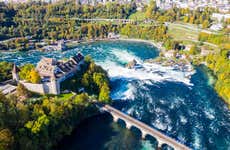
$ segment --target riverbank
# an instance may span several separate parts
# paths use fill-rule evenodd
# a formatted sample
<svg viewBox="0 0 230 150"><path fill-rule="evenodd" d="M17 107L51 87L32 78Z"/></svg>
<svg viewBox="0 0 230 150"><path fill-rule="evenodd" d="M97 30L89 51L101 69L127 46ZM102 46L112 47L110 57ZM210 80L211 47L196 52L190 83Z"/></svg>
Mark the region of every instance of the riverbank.
<svg viewBox="0 0 230 150"><path fill-rule="evenodd" d="M162 48L165 49L160 45L161 44L153 41L154 40L150 40L136 39L124 38L119 38L118 40L129 41L133 42L131 41L136 42L142 42L150 44L156 47L160 50L162 50Z"/></svg>
<svg viewBox="0 0 230 150"><path fill-rule="evenodd" d="M135 39L121 37L119 38L113 39L109 38L105 38L101 39L102 38L98 39L84 40L79 41L75 40L74 40L70 42L73 46L71 47L67 47L69 48L73 48L79 45L80 44L92 43L102 41L122 41L137 42L142 42L153 45L154 47L158 48L159 51L165 50L164 46L163 48L161 44L156 42L152 40Z"/></svg>

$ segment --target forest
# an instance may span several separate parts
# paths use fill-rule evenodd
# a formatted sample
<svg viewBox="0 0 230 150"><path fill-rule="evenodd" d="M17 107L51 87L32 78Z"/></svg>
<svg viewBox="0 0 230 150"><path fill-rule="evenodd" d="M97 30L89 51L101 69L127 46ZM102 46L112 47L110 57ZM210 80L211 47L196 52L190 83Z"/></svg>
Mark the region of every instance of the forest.
<svg viewBox="0 0 230 150"><path fill-rule="evenodd" d="M219 53L213 54L209 54L206 58L207 65L214 73L216 77L216 79L215 88L218 94L223 98L230 108L230 70L230 54L229 50L230 46L229 43L227 48L227 46L222 48Z"/></svg>
<svg viewBox="0 0 230 150"><path fill-rule="evenodd" d="M115 2L111 3L107 3L105 6L101 4L93 6L89 5L82 5L77 3L73 0L68 1L61 1L57 3L33 2L19 4L15 5L12 3L6 4L0 1L0 9L1 7L0 16L0 40L2 40L17 37L22 37L31 36L35 39L41 40L42 39L80 39L87 35L85 28L91 23L89 23L77 20L79 18L88 18L125 19L129 19L130 16L137 13L137 4L133 1L128 4L120 4ZM211 18L211 14L216 11L218 11L211 8L207 8L201 11L199 10L194 10L173 8L168 10L160 10L156 7L156 3L153 1L151 1L149 6L145 6L143 11L144 13L142 16L148 20L153 20L161 23L168 22L182 21L187 23L196 24L201 24L205 28L210 26L212 22ZM115 31L119 32L120 27L125 26L122 23L116 24L116 31L113 24L106 22L101 22L98 24L93 23L93 29L89 26L91 32L96 31L95 37L104 36L108 34L108 32ZM137 21L133 23L137 25L140 23L139 20L133 19Z"/></svg>

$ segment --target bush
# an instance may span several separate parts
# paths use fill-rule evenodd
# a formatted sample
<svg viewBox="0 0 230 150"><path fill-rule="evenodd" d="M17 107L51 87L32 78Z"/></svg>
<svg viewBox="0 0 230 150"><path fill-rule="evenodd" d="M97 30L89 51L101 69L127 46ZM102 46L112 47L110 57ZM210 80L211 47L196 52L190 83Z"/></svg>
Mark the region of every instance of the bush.
<svg viewBox="0 0 230 150"><path fill-rule="evenodd" d="M19 83L16 90L17 91L17 95L20 97L24 97L22 98L24 99L28 98L32 95L30 91L28 91L24 85L20 83Z"/></svg>
<svg viewBox="0 0 230 150"><path fill-rule="evenodd" d="M201 51L200 48L195 45L194 45L190 48L189 52L191 55L195 55L200 54Z"/></svg>

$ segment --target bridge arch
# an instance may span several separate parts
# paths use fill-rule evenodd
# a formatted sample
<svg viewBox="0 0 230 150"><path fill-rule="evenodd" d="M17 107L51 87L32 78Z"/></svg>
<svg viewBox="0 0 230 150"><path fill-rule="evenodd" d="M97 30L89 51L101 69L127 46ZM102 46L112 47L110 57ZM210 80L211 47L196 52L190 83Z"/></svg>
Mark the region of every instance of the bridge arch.
<svg viewBox="0 0 230 150"><path fill-rule="evenodd" d="M121 127L126 128L126 122L123 120L119 118L116 123L118 123Z"/></svg>
<svg viewBox="0 0 230 150"><path fill-rule="evenodd" d="M142 139L143 134L141 130L142 129L140 129L134 125L132 125L129 129L132 133L138 137L141 137Z"/></svg>
<svg viewBox="0 0 230 150"><path fill-rule="evenodd" d="M126 121L121 118L117 117L113 115L110 115L113 117L113 121L121 125L121 126L126 128L132 131L136 134L138 135L136 136L141 136L142 138L143 139L144 139L147 133L143 132L141 132L143 131L134 125Z"/></svg>
<svg viewBox="0 0 230 150"><path fill-rule="evenodd" d="M154 144L152 145L157 146L158 143L157 138L156 138L153 136L149 134L147 134L144 139L145 140L149 140L151 144Z"/></svg>

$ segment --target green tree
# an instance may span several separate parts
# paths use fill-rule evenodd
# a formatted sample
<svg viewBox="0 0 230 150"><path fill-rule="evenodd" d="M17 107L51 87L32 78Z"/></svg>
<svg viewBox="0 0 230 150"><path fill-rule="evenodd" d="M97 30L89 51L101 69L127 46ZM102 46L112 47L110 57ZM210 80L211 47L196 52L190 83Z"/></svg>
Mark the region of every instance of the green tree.
<svg viewBox="0 0 230 150"><path fill-rule="evenodd" d="M5 129L0 128L0 149L4 150L11 149L12 149L13 145L14 139L13 135L9 129L3 128Z"/></svg>
<svg viewBox="0 0 230 150"><path fill-rule="evenodd" d="M202 24L202 28L208 28L210 24L209 21L210 20L205 20Z"/></svg>
<svg viewBox="0 0 230 150"><path fill-rule="evenodd" d="M96 84L99 88L104 84L102 83L107 83L107 79L103 73L94 73L93 75L93 79Z"/></svg>
<svg viewBox="0 0 230 150"><path fill-rule="evenodd" d="M146 11L146 17L148 18L152 18L155 13L157 10L156 2L152 0L151 0L149 5Z"/></svg>
<svg viewBox="0 0 230 150"><path fill-rule="evenodd" d="M74 100L75 104L83 104L89 102L89 97L87 93L83 93L81 94L76 96Z"/></svg>
<svg viewBox="0 0 230 150"><path fill-rule="evenodd" d="M105 83L104 82L100 90L99 97L99 101L105 103L109 103L110 101L110 90L107 84Z"/></svg>
<svg viewBox="0 0 230 150"><path fill-rule="evenodd" d="M34 121L30 121L25 124L25 127L29 129L30 129L31 132L35 134L39 133L41 130L46 130L44 129L48 126L50 121L49 122L48 115L47 117L44 113L44 115L38 117L38 119Z"/></svg>
<svg viewBox="0 0 230 150"><path fill-rule="evenodd" d="M29 98L31 96L31 92L27 91L29 90L27 89L26 88L23 84L19 83L16 90L17 91L17 95L20 97L24 97L24 99Z"/></svg>
<svg viewBox="0 0 230 150"><path fill-rule="evenodd" d="M12 73L11 73L13 66L13 64L8 62L0 62L0 82L7 80L12 79Z"/></svg>
<svg viewBox="0 0 230 150"><path fill-rule="evenodd" d="M195 45L194 45L190 48L189 53L192 55L196 55L200 53L201 52L200 48Z"/></svg>

